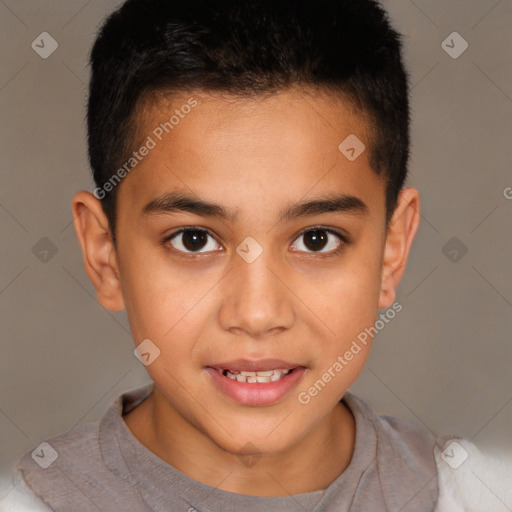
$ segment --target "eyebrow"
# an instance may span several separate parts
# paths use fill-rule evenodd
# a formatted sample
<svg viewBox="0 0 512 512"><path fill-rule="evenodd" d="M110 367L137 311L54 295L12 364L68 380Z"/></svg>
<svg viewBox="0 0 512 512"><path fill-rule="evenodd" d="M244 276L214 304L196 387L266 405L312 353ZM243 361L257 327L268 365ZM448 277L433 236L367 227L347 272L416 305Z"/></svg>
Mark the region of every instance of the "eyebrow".
<svg viewBox="0 0 512 512"><path fill-rule="evenodd" d="M176 212L187 212L206 217L216 218L227 221L235 222L238 216L236 211L215 203L190 196L182 192L177 191L166 193L152 200L143 207L142 212L143 216ZM318 198L293 204L282 209L278 217L279 222L296 218L335 212L363 215L368 213L368 207L361 199L350 195L332 195Z"/></svg>

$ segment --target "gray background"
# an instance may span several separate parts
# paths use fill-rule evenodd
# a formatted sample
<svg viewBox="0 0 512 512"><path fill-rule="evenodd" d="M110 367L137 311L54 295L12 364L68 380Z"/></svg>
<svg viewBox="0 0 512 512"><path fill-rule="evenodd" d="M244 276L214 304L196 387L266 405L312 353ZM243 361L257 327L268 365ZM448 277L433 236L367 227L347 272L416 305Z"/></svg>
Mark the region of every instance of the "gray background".
<svg viewBox="0 0 512 512"><path fill-rule="evenodd" d="M412 84L413 142L409 185L419 188L422 195L422 222L397 299L403 304L403 310L379 335L365 370L352 390L380 411L409 419L437 434L457 434L474 441L480 448L510 457L512 423L511 336L512 280L512 199L511 148L511 50L512 2L508 0L388 0L384 2L397 29L404 34L405 53ZM1 351L0 368L0 500L12 488L7 468L23 453L54 434L100 417L111 400L123 390L150 381L135 355L125 315L108 312L99 305L82 265L80 250L71 223L70 201L74 191L93 188L86 156L84 113L88 75L87 56L99 23L119 2L102 0L42 1L28 0L2 0L0 4L2 42L0 88L2 119L0 193L1 256L0 265ZM447 54L441 43L455 30L470 44L467 50L456 60ZM45 30L58 42L58 50L43 60L30 45ZM444 43L460 49L460 41Z"/></svg>

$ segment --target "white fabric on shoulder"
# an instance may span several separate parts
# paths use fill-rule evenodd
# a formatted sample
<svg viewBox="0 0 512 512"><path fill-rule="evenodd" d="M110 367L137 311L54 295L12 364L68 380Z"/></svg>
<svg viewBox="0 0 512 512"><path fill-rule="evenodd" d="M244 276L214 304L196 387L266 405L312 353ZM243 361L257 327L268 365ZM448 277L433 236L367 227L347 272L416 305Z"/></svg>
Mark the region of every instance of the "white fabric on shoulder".
<svg viewBox="0 0 512 512"><path fill-rule="evenodd" d="M52 512L52 509L47 506L30 488L20 474L16 471L14 481L17 482L14 486L0 502L0 512Z"/></svg>
<svg viewBox="0 0 512 512"><path fill-rule="evenodd" d="M512 508L512 462L511 455L500 459L485 454L473 443L467 440L450 436L446 436L439 439L434 449L434 454L438 470L439 497L436 512L510 512Z"/></svg>

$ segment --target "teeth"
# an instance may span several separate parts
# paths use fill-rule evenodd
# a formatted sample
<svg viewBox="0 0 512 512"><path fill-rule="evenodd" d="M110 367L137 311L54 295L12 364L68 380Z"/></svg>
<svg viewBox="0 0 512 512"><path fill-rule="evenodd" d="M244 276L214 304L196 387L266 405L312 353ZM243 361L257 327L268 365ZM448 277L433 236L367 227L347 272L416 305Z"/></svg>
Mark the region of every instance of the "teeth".
<svg viewBox="0 0 512 512"><path fill-rule="evenodd" d="M219 372L231 380L235 380L239 382L252 383L262 383L275 382L292 371L291 369L276 369L269 371L259 371L255 372L230 370L223 370Z"/></svg>

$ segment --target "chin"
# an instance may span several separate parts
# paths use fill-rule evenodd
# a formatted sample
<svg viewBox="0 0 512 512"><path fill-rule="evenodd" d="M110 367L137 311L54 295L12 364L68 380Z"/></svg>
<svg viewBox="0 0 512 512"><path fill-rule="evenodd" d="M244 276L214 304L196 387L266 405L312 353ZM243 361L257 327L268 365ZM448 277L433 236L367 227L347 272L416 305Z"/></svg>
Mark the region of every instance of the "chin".
<svg viewBox="0 0 512 512"><path fill-rule="evenodd" d="M214 443L225 452L241 457L246 457L264 455L270 456L279 454L291 448L294 444L300 440L301 436L283 431L279 433L270 429L260 430L262 429L251 429L250 424L239 433L230 432L231 436L222 430L221 435L207 434Z"/></svg>

